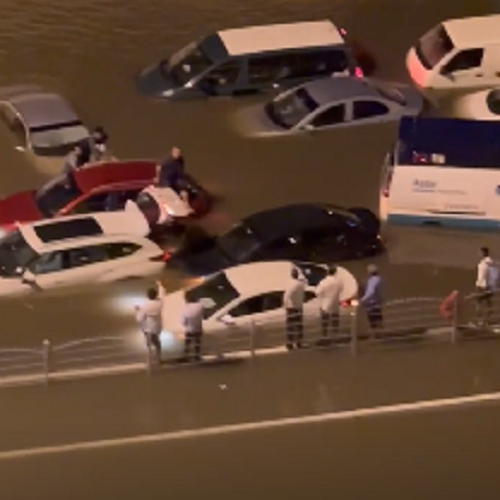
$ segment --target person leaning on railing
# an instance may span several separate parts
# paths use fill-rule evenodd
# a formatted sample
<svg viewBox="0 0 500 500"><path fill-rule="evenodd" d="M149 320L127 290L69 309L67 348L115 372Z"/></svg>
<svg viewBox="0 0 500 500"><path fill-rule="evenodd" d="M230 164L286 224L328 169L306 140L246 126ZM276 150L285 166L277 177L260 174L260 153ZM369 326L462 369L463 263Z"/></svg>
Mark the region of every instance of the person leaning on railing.
<svg viewBox="0 0 500 500"><path fill-rule="evenodd" d="M339 333L340 319L339 311L340 307L340 299L343 289L343 283L337 274L337 266L333 265L329 267L327 276L316 286L315 293L320 303L320 317L323 337L319 342L320 345L327 345L332 343L335 335Z"/></svg>
<svg viewBox="0 0 500 500"><path fill-rule="evenodd" d="M305 280L297 268L293 268L291 272L291 278L283 294L283 304L286 314L287 349L290 350L302 348L303 332L303 307L305 295L306 284Z"/></svg>
<svg viewBox="0 0 500 500"><path fill-rule="evenodd" d="M161 344L160 337L163 326L162 318L163 300L165 296L165 289L159 280L154 288L150 288L147 292L147 301L141 306L135 306L136 312L136 319L141 330L145 337L148 350L152 347L155 351L157 362L161 364Z"/></svg>
<svg viewBox="0 0 500 500"><path fill-rule="evenodd" d="M360 300L360 304L365 307L370 327L374 332L383 328L383 304L382 283L382 279L379 274L377 266L373 264L370 264L367 269L368 273L368 278L366 284L364 293Z"/></svg>

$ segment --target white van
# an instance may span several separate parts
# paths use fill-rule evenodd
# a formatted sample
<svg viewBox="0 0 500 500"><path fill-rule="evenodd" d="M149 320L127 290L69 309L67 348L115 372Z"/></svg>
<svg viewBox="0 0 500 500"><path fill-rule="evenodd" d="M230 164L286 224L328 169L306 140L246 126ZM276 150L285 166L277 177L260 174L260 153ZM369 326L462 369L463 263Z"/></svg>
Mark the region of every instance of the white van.
<svg viewBox="0 0 500 500"><path fill-rule="evenodd" d="M188 45L183 49L143 70L136 80L138 90L143 95L171 100L195 99L222 96L241 96L267 92L275 92L298 85L313 79L339 75L363 77L363 72L346 40L346 31L328 20L245 27L216 32Z"/></svg>
<svg viewBox="0 0 500 500"><path fill-rule="evenodd" d="M488 16L449 20L443 22L423 35L410 50L407 55L406 64L412 80L424 92L429 91L437 96L452 91L468 91L500 85L500 14Z"/></svg>
<svg viewBox="0 0 500 500"><path fill-rule="evenodd" d="M399 225L428 225L488 230L500 228L500 131L500 123L436 118L403 118L400 123L398 140L394 149L386 158L380 196L380 217L386 223Z"/></svg>

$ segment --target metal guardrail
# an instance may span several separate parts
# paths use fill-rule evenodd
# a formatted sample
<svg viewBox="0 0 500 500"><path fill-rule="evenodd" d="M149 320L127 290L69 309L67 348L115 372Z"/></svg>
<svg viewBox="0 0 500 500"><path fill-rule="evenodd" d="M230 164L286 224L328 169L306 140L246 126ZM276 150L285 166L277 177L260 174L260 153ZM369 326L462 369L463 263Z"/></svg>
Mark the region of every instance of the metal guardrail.
<svg viewBox="0 0 500 500"><path fill-rule="evenodd" d="M383 327L375 331L371 330L366 319L366 313L363 307L351 307L343 309L338 330L333 337L325 339L319 314L305 316L303 327L303 350L337 348L347 348L353 356L368 348L399 345L403 342L457 342L463 340L500 336L500 293L494 293L490 300L478 302L478 295L474 294L464 297L459 294L447 302L438 297L413 297L390 301L383 306L384 321ZM141 347L130 345L130 338L122 336L80 339L59 345L52 345L48 339L38 348L18 348L0 349L0 380L13 379L48 382L57 375L75 373L84 376L87 372L105 370L133 365L152 372L156 367L153 352L145 346ZM205 334L201 341L201 361L187 361L179 351L163 357L164 366L191 365L215 361L248 358L255 359L263 355L287 351L286 329L283 318L272 322L250 322L244 327L230 327L222 334Z"/></svg>

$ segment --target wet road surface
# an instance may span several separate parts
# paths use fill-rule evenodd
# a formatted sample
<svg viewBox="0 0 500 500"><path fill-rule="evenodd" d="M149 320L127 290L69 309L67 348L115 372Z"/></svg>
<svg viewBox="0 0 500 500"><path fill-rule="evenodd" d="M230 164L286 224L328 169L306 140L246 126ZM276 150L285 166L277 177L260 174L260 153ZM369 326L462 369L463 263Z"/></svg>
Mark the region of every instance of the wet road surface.
<svg viewBox="0 0 500 500"><path fill-rule="evenodd" d="M47 498L65 494L73 498L152 497L164 488L177 498L199 498L200 494L228 498L237 491L245 491L248 498L270 498L280 492L288 498L299 498L307 492L314 498L330 498L337 493L358 499L373 498L403 489L413 499L424 493L431 499L461 491L473 491L487 499L497 468L485 466L498 461L496 426L500 409L496 402L446 407L442 400L500 391L499 346L498 342L470 342L457 347L437 346L387 352L372 352L355 359L343 353L307 353L260 360L254 365L193 368L190 375L184 370L145 375L114 377L0 391L0 405L10 411L0 414L0 476L10 499L32 498L47 490ZM374 415L363 416L361 412L325 422L263 429L239 428L216 435L182 439L158 438L158 442L126 444L116 447L102 444L102 440L135 438L141 436L207 428L384 407L433 400L438 401L432 410L404 412L396 409L392 416L376 409ZM63 452L32 452L35 448L98 441L94 450L81 450L76 445ZM33 450L23 457L8 455L12 450Z"/></svg>
<svg viewBox="0 0 500 500"><path fill-rule="evenodd" d="M397 0L327 2L323 0L237 3L222 0L206 3L192 1L181 4L172 0L135 2L110 0L98 3L78 2L68 5L60 0L19 2L2 0L0 26L0 85L35 84L64 93L89 124L102 124L111 134L113 149L119 157L160 157L175 143L184 149L190 170L209 189L223 198L217 210L204 222L209 229L220 231L233 221L255 210L296 201L327 201L350 206L363 205L376 209L378 185L382 160L394 137L395 125L370 126L296 138L261 141L244 140L234 133L229 124L229 116L248 101L225 99L207 102L165 103L143 98L136 93L132 79L141 69L197 37L217 29L267 22L278 22L328 17L347 29L351 37L372 51L378 64L377 76L405 81L404 54L413 41L428 28L444 18L498 11L498 3L485 0L462 2L448 0L438 3L422 0L409 3ZM55 342L84 337L127 333L133 326L131 303L117 311L113 304L115 297L143 294L146 283L108 287L89 293L0 302L0 315L3 325L0 346L38 345L46 337ZM498 238L490 236L444 238L427 231L416 235L403 231L388 234L390 254L379 259L387 284L387 296L445 294L454 286L471 287L477 247L487 242L498 248ZM0 126L0 149L2 153L0 194L38 185L45 179L23 155L15 151L7 131ZM179 280L166 271L164 280L172 290L180 285ZM355 263L348 267L362 277L366 263ZM435 256L457 253L461 256L451 260Z"/></svg>
<svg viewBox="0 0 500 500"><path fill-rule="evenodd" d="M111 0L96 2L49 0L0 0L0 84L34 83L65 94L89 125L101 124L111 133L113 149L119 157L160 157L175 143L184 149L190 170L210 190L222 198L217 211L205 221L208 228L219 231L238 218L259 209L294 201L325 201L376 208L381 162L394 138L395 126L367 127L291 139L258 142L239 139L229 127L229 117L244 101L226 101L169 104L151 101L136 95L132 79L139 70L197 37L217 29L266 22L277 22L328 17L346 28L351 36L375 53L379 77L407 81L403 56L416 37L444 18L498 12L498 1L356 0L277 0L253 2L149 0L138 2ZM186 441L2 461L0 467L2 490L9 499L53 498L96 499L150 497L168 494L177 498L232 498L245 492L248 498L332 498L336 495L355 499L397 497L440 499L455 496L490 498L497 479L498 441L498 406L486 406L340 422ZM165 372L148 379L146 375L61 383L50 387L17 388L0 392L0 447L4 450L254 421L499 390L498 345L483 343L367 354L354 360L329 353L311 353L259 361L255 367L230 366ZM2 326L0 346L39 345L45 337L57 342L83 337L129 333L134 324L129 312L146 284L139 282L72 295L64 294L0 303ZM487 243L498 249L497 237L483 235L443 237L443 233L400 231L388 234L390 254L378 259L387 281L387 296L444 294L457 286L471 288L477 247ZM8 134L0 127L1 172L0 195L39 185L46 178L15 150ZM172 289L179 285L179 280L165 272L164 281ZM365 262L349 267L362 274Z"/></svg>

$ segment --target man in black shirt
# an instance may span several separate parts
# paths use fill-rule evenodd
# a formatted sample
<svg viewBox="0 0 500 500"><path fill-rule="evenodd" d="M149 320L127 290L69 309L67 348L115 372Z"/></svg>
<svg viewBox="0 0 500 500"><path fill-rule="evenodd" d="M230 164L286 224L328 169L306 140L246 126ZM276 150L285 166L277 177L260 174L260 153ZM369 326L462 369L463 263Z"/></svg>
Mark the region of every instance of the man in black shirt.
<svg viewBox="0 0 500 500"><path fill-rule="evenodd" d="M181 150L177 147L173 147L170 155L160 162L157 168L156 184L160 187L169 187L179 192L181 187L181 183L185 175L184 160Z"/></svg>

